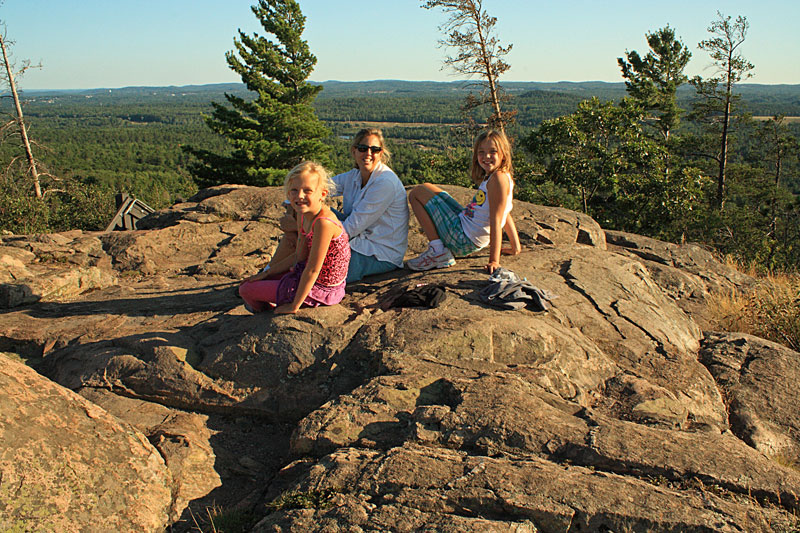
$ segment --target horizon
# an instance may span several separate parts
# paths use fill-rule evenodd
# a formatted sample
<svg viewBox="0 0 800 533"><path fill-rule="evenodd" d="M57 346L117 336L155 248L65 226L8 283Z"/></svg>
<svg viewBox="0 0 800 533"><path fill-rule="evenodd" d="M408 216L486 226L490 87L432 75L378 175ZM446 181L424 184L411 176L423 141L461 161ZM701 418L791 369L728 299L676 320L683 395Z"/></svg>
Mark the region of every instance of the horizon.
<svg viewBox="0 0 800 533"><path fill-rule="evenodd" d="M72 89L56 89L52 88L34 89L19 89L20 92L76 92L136 89L160 89L202 87L221 85L245 85L240 81L219 82L177 85L131 85L115 87L92 87ZM327 83L348 83L359 84L393 82L418 83L422 84L427 83L455 84L462 83L469 83L473 80L454 80L450 81L436 80L373 79L375 80L357 80L353 81L337 80L326 80L322 81L308 80L313 84L323 85ZM499 84L540 84L547 85L570 84L592 84L596 83L612 85L624 85L624 80L617 81L587 80L574 81L570 80L548 81L544 82L539 81L504 80ZM740 82L735 86L754 86L775 87L779 86L800 87L800 83L772 83ZM677 90L689 89L685 85ZM0 93L5 94L6 91Z"/></svg>
<svg viewBox="0 0 800 533"><path fill-rule="evenodd" d="M27 59L43 68L28 70L18 84L22 90L88 90L103 88L191 86L241 82L224 60L239 29L249 35L265 33L250 9L253 0L232 0L221 5L213 0L119 1L112 6L100 0L84 0L75 6L38 0L7 0L0 5L0 16L17 63ZM585 83L593 81L615 83L623 81L616 59L629 50L647 54L646 34L669 24L694 56L686 70L687 75L713 76L709 55L696 47L699 41L711 37L706 28L716 18L717 4L704 0L676 0L668 5L640 5L632 0L617 0L603 6L589 0L577 0L569 5L514 5L506 0L485 0L484 8L497 19L495 33L502 45L514 45L506 59L511 66L500 83ZM418 1L377 0L366 10L338 0L299 0L306 22L303 37L319 61L309 79L315 83L380 81L451 82L457 78L441 67L449 50L436 45L443 36L438 27L446 20L440 10L424 10ZM725 15L745 15L751 25L741 51L745 58L755 64L754 76L742 82L766 85L800 85L800 34L793 25L800 17L800 2L785 0L764 0L755 6L743 0L726 1ZM363 38L371 32L381 38Z"/></svg>

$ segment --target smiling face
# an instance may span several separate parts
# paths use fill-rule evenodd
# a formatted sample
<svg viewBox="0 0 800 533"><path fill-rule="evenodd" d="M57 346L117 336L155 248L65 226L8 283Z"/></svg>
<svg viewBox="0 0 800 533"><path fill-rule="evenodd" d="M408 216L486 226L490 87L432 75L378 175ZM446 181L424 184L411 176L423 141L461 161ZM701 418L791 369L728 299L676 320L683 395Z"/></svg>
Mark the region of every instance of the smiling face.
<svg viewBox="0 0 800 533"><path fill-rule="evenodd" d="M368 179L381 160L382 153L374 153L369 149L364 152L360 152L357 148L353 147L351 151L357 166L361 173L363 179ZM367 147L377 146L382 148L383 146L379 137L375 135L367 135L360 140L359 144L369 146Z"/></svg>
<svg viewBox="0 0 800 533"><path fill-rule="evenodd" d="M316 214L322 209L324 199L327 195L327 190L320 186L320 179L318 175L309 172L305 172L291 179L289 183L287 197L293 207L298 214L307 213Z"/></svg>
<svg viewBox="0 0 800 533"><path fill-rule="evenodd" d="M487 177L500 168L503 162L503 155L498 148L495 142L492 139L488 138L479 143L477 150L477 162L484 171Z"/></svg>

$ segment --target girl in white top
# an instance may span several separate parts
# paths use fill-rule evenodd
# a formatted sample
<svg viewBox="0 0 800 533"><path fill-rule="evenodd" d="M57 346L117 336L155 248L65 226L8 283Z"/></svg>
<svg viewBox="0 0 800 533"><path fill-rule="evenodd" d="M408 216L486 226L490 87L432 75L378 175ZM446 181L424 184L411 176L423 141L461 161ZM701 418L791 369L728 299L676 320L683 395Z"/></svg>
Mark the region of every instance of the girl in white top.
<svg viewBox="0 0 800 533"><path fill-rule="evenodd" d="M407 261L409 269L421 271L452 266L455 262L454 255L464 256L489 246L489 258L486 268L490 274L500 267L500 254L517 255L521 249L515 225L511 216L513 189L512 167L510 143L504 133L492 129L479 135L474 144L471 171L472 180L479 187L471 203L463 207L445 191L429 183L416 186L409 194L409 200L413 211L430 243L428 249L418 257ZM503 231L507 236L511 245L503 250L501 246Z"/></svg>

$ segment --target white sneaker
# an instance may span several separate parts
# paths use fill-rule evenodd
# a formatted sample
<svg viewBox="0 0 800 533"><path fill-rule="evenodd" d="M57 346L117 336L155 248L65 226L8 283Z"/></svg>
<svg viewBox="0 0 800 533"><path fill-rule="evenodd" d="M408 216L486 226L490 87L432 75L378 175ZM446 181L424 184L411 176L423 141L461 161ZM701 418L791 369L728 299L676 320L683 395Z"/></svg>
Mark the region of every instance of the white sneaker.
<svg viewBox="0 0 800 533"><path fill-rule="evenodd" d="M409 269L416 271L425 271L437 268L445 268L455 265L455 259L449 249L445 248L440 254L436 254L430 245L427 250L417 257L406 262L406 264Z"/></svg>

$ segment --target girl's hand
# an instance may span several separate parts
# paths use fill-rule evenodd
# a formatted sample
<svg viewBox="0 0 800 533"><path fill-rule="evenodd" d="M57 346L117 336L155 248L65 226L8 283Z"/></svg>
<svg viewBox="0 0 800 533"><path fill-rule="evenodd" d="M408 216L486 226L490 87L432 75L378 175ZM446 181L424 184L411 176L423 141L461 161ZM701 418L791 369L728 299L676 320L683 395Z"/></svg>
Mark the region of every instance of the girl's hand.
<svg viewBox="0 0 800 533"><path fill-rule="evenodd" d="M293 304L289 303L285 304L279 306L274 309L274 314L295 314L298 310Z"/></svg>
<svg viewBox="0 0 800 533"><path fill-rule="evenodd" d="M506 255L517 255L522 252L521 251L521 246L517 245L516 247L512 245L511 247L506 247L501 249L501 254Z"/></svg>
<svg viewBox="0 0 800 533"><path fill-rule="evenodd" d="M485 267L489 274L491 274L500 267L500 263L495 261L490 261Z"/></svg>
<svg viewBox="0 0 800 533"><path fill-rule="evenodd" d="M249 277L244 280L246 282L250 282L264 280L269 275L269 271L265 272L263 271Z"/></svg>

